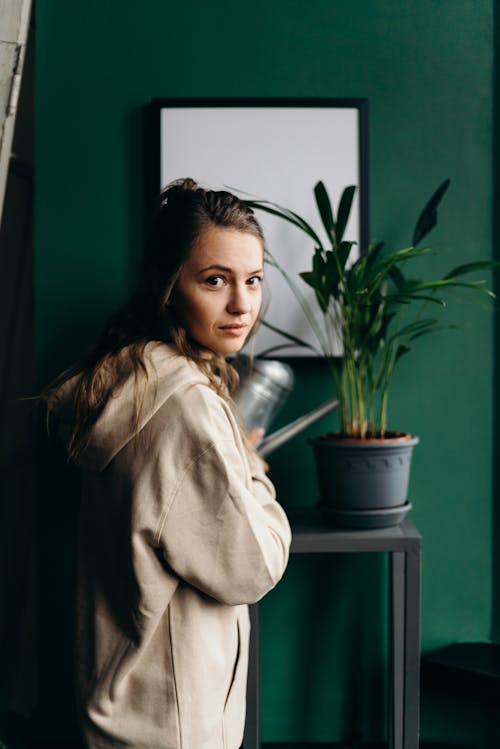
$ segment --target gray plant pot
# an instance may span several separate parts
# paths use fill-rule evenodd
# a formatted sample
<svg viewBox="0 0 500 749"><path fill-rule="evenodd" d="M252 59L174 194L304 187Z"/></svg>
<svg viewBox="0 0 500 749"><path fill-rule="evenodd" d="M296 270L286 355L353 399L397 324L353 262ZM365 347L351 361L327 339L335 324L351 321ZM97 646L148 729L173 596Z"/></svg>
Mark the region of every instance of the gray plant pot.
<svg viewBox="0 0 500 749"><path fill-rule="evenodd" d="M355 528L377 528L400 523L411 507L407 500L410 469L413 448L419 441L418 437L411 436L380 440L347 440L328 435L310 439L315 454L320 495L320 506L326 521L339 526Z"/></svg>

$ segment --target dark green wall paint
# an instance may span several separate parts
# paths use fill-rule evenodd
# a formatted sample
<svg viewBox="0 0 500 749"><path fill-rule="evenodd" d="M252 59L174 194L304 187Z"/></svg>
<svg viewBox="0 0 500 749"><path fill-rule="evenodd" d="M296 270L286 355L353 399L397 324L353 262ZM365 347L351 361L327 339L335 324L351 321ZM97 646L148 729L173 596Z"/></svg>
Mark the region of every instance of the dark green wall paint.
<svg viewBox="0 0 500 749"><path fill-rule="evenodd" d="M438 272L458 263L492 256L493 3L489 0L337 0L257 0L252 3L151 0L140 2L39 0L37 7L36 354L39 383L47 381L94 337L103 319L126 294L140 251L143 220L143 177L142 107L154 96L340 96L368 98L370 107L370 187L372 236L401 246L408 245L415 216L434 188L448 175L453 182L430 243L443 252L421 264ZM411 486L412 516L424 537L423 602L423 649L453 641L489 639L492 613L492 491L493 315L487 310L459 299L447 315L461 330L419 343L419 352L403 360L391 404L392 425L419 433ZM377 701L383 665L379 655L384 619L383 561L348 557L340 559L293 560L284 582L263 604L264 739L269 740L340 739L360 725L367 734L378 735L383 727ZM272 459L272 472L285 506L315 502L315 481L309 447L299 438ZM298 386L282 419L295 415L329 394L329 382L319 363L298 365ZM48 527L65 522L59 515L48 519Z"/></svg>

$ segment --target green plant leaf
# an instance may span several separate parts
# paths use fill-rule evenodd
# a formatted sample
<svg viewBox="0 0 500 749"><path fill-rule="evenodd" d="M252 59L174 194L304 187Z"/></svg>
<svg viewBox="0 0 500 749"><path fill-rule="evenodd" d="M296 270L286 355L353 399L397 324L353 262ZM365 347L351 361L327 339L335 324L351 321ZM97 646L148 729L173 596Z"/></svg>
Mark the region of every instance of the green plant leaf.
<svg viewBox="0 0 500 749"><path fill-rule="evenodd" d="M318 280L317 276L314 272L310 271L300 272L299 275L309 286L315 290L318 288Z"/></svg>
<svg viewBox="0 0 500 749"><path fill-rule="evenodd" d="M340 199L337 214L336 237L337 243L341 242L348 222L356 189L356 186L347 186L344 190Z"/></svg>
<svg viewBox="0 0 500 749"><path fill-rule="evenodd" d="M374 246L369 246L366 254L368 259L368 263L371 267L378 259L381 252L386 243L382 242L379 242Z"/></svg>
<svg viewBox="0 0 500 749"><path fill-rule="evenodd" d="M337 252L340 266L342 270L344 269L349 256L353 246L358 243L350 241L341 241L337 248Z"/></svg>
<svg viewBox="0 0 500 749"><path fill-rule="evenodd" d="M321 311L325 314L328 308L328 298L325 294L322 288L316 288L315 291L316 298L320 307Z"/></svg>
<svg viewBox="0 0 500 749"><path fill-rule="evenodd" d="M363 259L360 257L349 269L344 276L346 288L351 295L362 293L364 293L364 285L362 281L362 265Z"/></svg>
<svg viewBox="0 0 500 749"><path fill-rule="evenodd" d="M323 314L325 314L328 308L328 301L323 292L318 289L316 289L315 294L316 294L316 298L318 301L318 303Z"/></svg>
<svg viewBox="0 0 500 749"><path fill-rule="evenodd" d="M430 253L431 252L430 248L416 248L411 246L394 252L381 258L377 263L375 267L386 268L392 267L396 263L404 262L407 260L416 258Z"/></svg>
<svg viewBox="0 0 500 749"><path fill-rule="evenodd" d="M316 348L307 342L295 336L284 331L273 325L265 320L262 320L261 324L265 327L280 335L290 341L295 345L300 347L307 348L313 351L319 355L322 354Z"/></svg>
<svg viewBox="0 0 500 749"><path fill-rule="evenodd" d="M446 179L438 188L429 200L422 211L417 221L413 234L412 245L417 246L422 240L434 227L437 223L437 208L448 188L450 184L450 180Z"/></svg>
<svg viewBox="0 0 500 749"><path fill-rule="evenodd" d="M346 282L346 278L344 271L346 261L353 243L342 243L336 252L335 248L326 252L325 285L329 295L336 299L339 299L340 288L345 288Z"/></svg>
<svg viewBox="0 0 500 749"><path fill-rule="evenodd" d="M332 250L326 251L326 262L325 275L328 286L333 295L336 296L336 291L341 277L340 274L340 261L338 255Z"/></svg>
<svg viewBox="0 0 500 749"><path fill-rule="evenodd" d="M336 229L334 216L330 200L327 191L323 182L319 181L314 187L314 191L316 202L321 219L326 232L331 241L335 242Z"/></svg>
<svg viewBox="0 0 500 749"><path fill-rule="evenodd" d="M321 279L325 275L326 271L326 263L320 248L315 248L313 259L313 272Z"/></svg>
<svg viewBox="0 0 500 749"><path fill-rule="evenodd" d="M391 279L397 288L399 290L403 288L406 282L404 276L400 270L395 264L389 268L388 274Z"/></svg>
<svg viewBox="0 0 500 749"><path fill-rule="evenodd" d="M390 322L396 317L396 312L385 312L383 316L382 327L381 325L380 336L381 340L385 340Z"/></svg>
<svg viewBox="0 0 500 749"><path fill-rule="evenodd" d="M494 269L500 267L500 262L490 261L477 261L458 266L447 273L443 278L445 280L453 278L473 272L477 270L486 268L490 269Z"/></svg>
<svg viewBox="0 0 500 749"><path fill-rule="evenodd" d="M375 292L377 292L380 285L388 274L390 269L398 263L419 257L430 252L430 248L417 249L410 247L395 252L381 258L371 269L371 273L369 285L369 297L372 297Z"/></svg>
<svg viewBox="0 0 500 749"><path fill-rule="evenodd" d="M429 331L438 325L438 319L417 320L410 323L397 330L388 340L391 342L403 337L408 337L411 341L416 335L421 335L425 332Z"/></svg>
<svg viewBox="0 0 500 749"><path fill-rule="evenodd" d="M415 291L437 288L466 288L479 291L493 298L496 298L495 293L485 286L486 282L485 280L472 281L466 282L457 282L450 279L442 279L437 281L421 282L415 287Z"/></svg>
<svg viewBox="0 0 500 749"><path fill-rule="evenodd" d="M314 290L318 303L322 312L326 313L328 306L328 301L329 295L322 278L319 274L314 271L310 272L303 272L298 275Z"/></svg>
<svg viewBox="0 0 500 749"><path fill-rule="evenodd" d="M427 329L429 330L425 330L415 333L414 335L410 336L409 340L412 341L430 333L439 332L443 330L447 330L456 329L457 326L449 325L443 325L437 324L432 328Z"/></svg>
<svg viewBox="0 0 500 749"><path fill-rule="evenodd" d="M412 347L411 347L406 344L400 344L397 349L396 351L395 358L395 363L404 355L408 353L412 350Z"/></svg>
<svg viewBox="0 0 500 749"><path fill-rule="evenodd" d="M245 200L244 203L249 207L262 210L272 215L282 218L295 226L311 237L317 246L322 246L321 240L311 226L302 217L290 210L272 202L261 200Z"/></svg>
<svg viewBox="0 0 500 749"><path fill-rule="evenodd" d="M446 307L446 302L440 298L428 295L418 295L416 294L406 295L403 293L399 294L391 294L386 297L391 302L397 303L410 304L414 301L423 301L435 303L442 307Z"/></svg>

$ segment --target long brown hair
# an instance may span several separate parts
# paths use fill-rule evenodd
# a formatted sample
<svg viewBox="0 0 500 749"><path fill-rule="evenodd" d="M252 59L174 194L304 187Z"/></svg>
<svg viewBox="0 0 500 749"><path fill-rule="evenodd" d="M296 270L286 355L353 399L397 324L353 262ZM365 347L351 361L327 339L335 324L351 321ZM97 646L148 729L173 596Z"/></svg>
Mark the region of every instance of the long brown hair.
<svg viewBox="0 0 500 749"><path fill-rule="evenodd" d="M204 189L188 178L172 182L160 193L147 241L136 288L127 302L109 320L96 344L84 358L57 378L44 393L49 419L56 406L58 389L73 376L78 375L74 395L74 421L68 447L69 459L75 459L88 444L90 430L112 395L123 384L124 374L132 368L135 379L135 407L137 424L140 417L141 404L140 385L148 380L148 372L145 363L145 347L150 342L155 341L173 344L179 353L193 361L208 378L210 384L223 398L228 398L238 383L237 371L220 355L214 354L209 359L201 346L186 333L169 304L173 290L189 253L202 233L213 226L230 228L255 235L264 246L263 232L251 209L232 193Z"/></svg>

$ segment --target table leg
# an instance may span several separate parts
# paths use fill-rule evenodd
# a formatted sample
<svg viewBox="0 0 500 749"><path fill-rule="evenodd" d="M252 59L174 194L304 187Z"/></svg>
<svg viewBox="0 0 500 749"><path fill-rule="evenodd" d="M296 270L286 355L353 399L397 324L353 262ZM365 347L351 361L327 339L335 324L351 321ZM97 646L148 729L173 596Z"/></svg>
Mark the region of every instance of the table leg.
<svg viewBox="0 0 500 749"><path fill-rule="evenodd" d="M243 749L259 749L260 745L260 640L259 603L249 606L251 630L250 638L249 659L247 687L247 705Z"/></svg>
<svg viewBox="0 0 500 749"><path fill-rule="evenodd" d="M390 672L390 691L389 696L390 700L389 719L389 743L390 749L407 749L403 744L404 734L404 729L405 647L405 590L407 582L405 572L405 552L390 552L390 584L391 606L391 632L390 641L391 645L390 656L391 667Z"/></svg>
<svg viewBox="0 0 500 749"><path fill-rule="evenodd" d="M404 749L418 749L419 743L419 708L420 686L420 652L421 630L421 608L420 597L421 575L421 554L420 545L409 549L406 554L405 577L405 587L406 591L405 604L405 657L404 686Z"/></svg>

